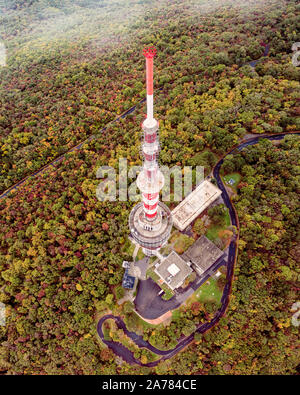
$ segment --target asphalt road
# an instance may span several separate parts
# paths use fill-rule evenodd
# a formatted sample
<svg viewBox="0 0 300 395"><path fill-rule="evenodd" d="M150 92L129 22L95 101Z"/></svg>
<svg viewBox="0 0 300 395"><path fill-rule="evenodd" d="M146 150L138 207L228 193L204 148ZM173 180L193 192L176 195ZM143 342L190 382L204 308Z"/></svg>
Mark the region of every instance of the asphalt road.
<svg viewBox="0 0 300 395"><path fill-rule="evenodd" d="M162 295L158 295L161 289L150 277L146 280L140 280L138 286L137 291L137 295L134 301L136 310L141 316L147 319L155 319L159 317L168 311L173 310L180 306L185 299L189 296L203 284L209 277L209 274L204 277L197 277L190 285L188 290L179 293L168 300L162 299ZM228 264L224 260L216 261L211 270L216 271L220 266Z"/></svg>
<svg viewBox="0 0 300 395"><path fill-rule="evenodd" d="M211 321L199 325L194 333L189 336L180 339L176 347L171 350L163 351L157 349L147 342L144 341L142 337L133 332L129 332L121 318L116 316L108 315L101 318L98 323L97 330L100 337L105 344L114 351L115 354L121 357L127 362L150 367L156 366L161 360L165 360L170 358L176 354L193 341L195 333L204 333L213 327L220 319L224 314L228 306L232 283L237 249L237 237L229 244L228 260L227 264L226 281L221 299L221 306ZM139 347L144 347L157 354L163 357L154 362L143 364L133 356L133 353L121 344L111 341L103 340L102 324L109 318L113 318L117 323L118 327L123 329L127 336L131 338ZM232 224L238 227L238 218L219 174L220 168L226 156L235 152L239 152L247 146L257 144L260 139L267 138L270 140L281 140L285 135L292 134L300 135L300 131L293 133L284 133L274 136L266 136L264 135L253 138L241 144L233 149L222 158L215 166L213 173L218 185L222 192L222 196L228 209ZM148 286L144 280L141 286ZM150 292L152 284L149 289ZM145 301L144 307L147 303Z"/></svg>
<svg viewBox="0 0 300 395"><path fill-rule="evenodd" d="M51 167L56 167L56 164L62 161L65 157L65 155L75 150L79 150L82 146L84 144L92 140L98 136L96 135L92 135L87 138L58 157L35 172L27 176L3 192L0 196L0 200L6 198L12 191L16 190L30 178L35 177ZM123 119L128 115L135 111L136 107L142 103L146 102L146 98L143 98L135 105L130 108L113 120L111 121L104 127L98 132L101 133L105 132L108 126ZM261 58L250 62L246 63L247 64L254 68L258 61L263 57L267 56L269 52L270 46L266 44L264 53ZM163 91L163 87L161 87L157 89L156 88L155 92Z"/></svg>
<svg viewBox="0 0 300 395"><path fill-rule="evenodd" d="M194 333L187 337L180 339L177 345L174 349L166 351L162 351L154 347L141 336L133 332L128 331L125 324L120 317L109 315L102 317L98 322L97 327L97 331L102 341L117 355L121 357L129 363L151 367L155 366L162 360L169 359L193 341L195 333L204 333L215 325L224 314L228 305L232 282L237 245L237 240L233 240L230 244L229 249L227 268L226 281L221 300L221 306L211 321L204 324L200 324ZM120 343L112 341L105 340L102 328L103 323L110 318L114 319L119 327L134 341L137 346L144 347L163 357L160 360L146 364L142 364L139 360L135 358L133 353ZM82 145L97 137L93 135L86 139L34 173L26 177L5 191L0 196L0 200L6 198L11 191L16 190L31 177L35 177L50 167L55 167L57 163L62 161L67 153L80 149ZM224 159L223 157L216 165L213 171L218 186L222 191L222 197L229 211L232 225L238 226L238 219L225 188L219 175L219 171ZM290 132L272 136L264 135L252 138L236 147L231 150L227 155L240 151L246 147L255 144L262 138L267 138L270 140L279 140L288 134L295 134L300 135L300 132ZM142 99L138 103L109 123L99 132L104 132L109 125L122 119L135 110L138 105L146 101L146 99ZM142 287L147 286L150 290L153 285L145 281L140 282ZM259 59L246 63L254 68ZM263 56L267 56L269 52L269 47L267 44ZM167 303L174 303L171 298ZM150 302L155 304L155 298ZM156 90L162 91L163 87ZM139 302L143 307L143 301Z"/></svg>

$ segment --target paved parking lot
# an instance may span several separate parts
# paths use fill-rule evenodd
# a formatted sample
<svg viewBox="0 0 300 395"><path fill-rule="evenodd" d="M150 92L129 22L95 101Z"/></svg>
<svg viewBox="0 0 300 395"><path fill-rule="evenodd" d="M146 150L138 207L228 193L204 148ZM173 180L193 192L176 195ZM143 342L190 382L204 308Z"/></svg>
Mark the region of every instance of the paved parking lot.
<svg viewBox="0 0 300 395"><path fill-rule="evenodd" d="M149 319L154 319L159 317L168 311L177 308L180 304L177 300L175 296L168 300L163 300L158 294L162 289L150 278L146 280L140 280L138 285L136 298L134 302L137 312L143 317Z"/></svg>

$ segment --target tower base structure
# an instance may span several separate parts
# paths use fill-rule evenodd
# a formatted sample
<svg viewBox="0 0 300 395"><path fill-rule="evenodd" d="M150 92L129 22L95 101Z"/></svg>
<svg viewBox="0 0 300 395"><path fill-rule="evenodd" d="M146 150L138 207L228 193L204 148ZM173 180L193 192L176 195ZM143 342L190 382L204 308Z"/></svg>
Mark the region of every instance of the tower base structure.
<svg viewBox="0 0 300 395"><path fill-rule="evenodd" d="M129 224L131 235L135 242L141 246L145 255L150 256L155 255L155 251L161 248L169 239L173 223L170 209L162 202L158 202L157 214L153 221L149 221L145 216L144 208L142 203L137 204L131 211L129 219Z"/></svg>

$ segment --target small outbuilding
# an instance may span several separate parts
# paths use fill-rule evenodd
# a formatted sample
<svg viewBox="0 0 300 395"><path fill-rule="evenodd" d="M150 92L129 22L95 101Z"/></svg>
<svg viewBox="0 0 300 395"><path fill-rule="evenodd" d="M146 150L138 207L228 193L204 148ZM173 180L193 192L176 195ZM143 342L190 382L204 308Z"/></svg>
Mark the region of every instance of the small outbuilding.
<svg viewBox="0 0 300 395"><path fill-rule="evenodd" d="M191 247L182 255L183 259L191 262L193 268L198 274L200 277L206 273L213 274L214 272L215 263L219 262L224 256L224 252L217 247L214 243L204 236L202 236L195 241Z"/></svg>
<svg viewBox="0 0 300 395"><path fill-rule="evenodd" d="M129 289L133 289L134 288L135 280L137 279L129 274L129 269L125 269L125 272L123 278L122 284L123 288Z"/></svg>
<svg viewBox="0 0 300 395"><path fill-rule="evenodd" d="M173 250L155 269L154 271L168 286L172 291L182 285L187 277L192 273L192 270L189 263L184 260Z"/></svg>

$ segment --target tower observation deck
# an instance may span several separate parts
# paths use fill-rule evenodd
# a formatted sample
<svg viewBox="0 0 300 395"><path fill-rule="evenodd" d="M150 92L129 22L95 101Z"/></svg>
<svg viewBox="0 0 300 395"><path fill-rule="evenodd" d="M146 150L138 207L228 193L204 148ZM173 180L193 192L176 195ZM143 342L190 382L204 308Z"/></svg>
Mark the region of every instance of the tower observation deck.
<svg viewBox="0 0 300 395"><path fill-rule="evenodd" d="M162 188L164 184L164 177L159 168L157 159L159 148L159 143L157 131L159 127L158 122L153 116L153 59L156 54L156 50L152 47L144 48L144 55L146 59L146 74L147 96L147 116L142 125L144 136L142 145L143 161L143 167L137 179L137 185L142 194L142 202L136 205L130 213L129 224L131 235L136 242L142 247L145 254L149 256L153 255L155 251L165 244L169 238L172 226L172 218L170 210L166 205L159 201L159 192Z"/></svg>

